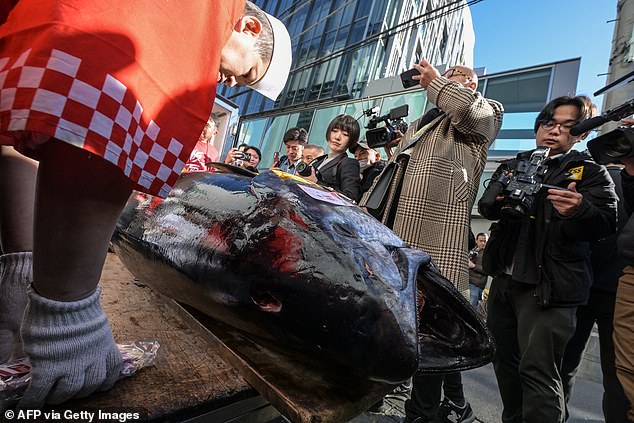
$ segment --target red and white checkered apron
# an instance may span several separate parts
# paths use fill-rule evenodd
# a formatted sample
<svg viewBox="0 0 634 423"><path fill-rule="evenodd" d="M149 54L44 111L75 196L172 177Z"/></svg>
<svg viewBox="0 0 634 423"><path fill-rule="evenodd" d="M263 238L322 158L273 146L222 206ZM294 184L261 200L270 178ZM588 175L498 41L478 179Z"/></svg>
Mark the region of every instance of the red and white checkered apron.
<svg viewBox="0 0 634 423"><path fill-rule="evenodd" d="M221 51L244 8L244 0L50 0L46 1L19 0L0 30L0 144L14 145L21 151L33 151L37 156L37 145L53 137L94 153L116 165L135 183L138 190L163 197L168 194L188 159L210 114L214 98Z"/></svg>

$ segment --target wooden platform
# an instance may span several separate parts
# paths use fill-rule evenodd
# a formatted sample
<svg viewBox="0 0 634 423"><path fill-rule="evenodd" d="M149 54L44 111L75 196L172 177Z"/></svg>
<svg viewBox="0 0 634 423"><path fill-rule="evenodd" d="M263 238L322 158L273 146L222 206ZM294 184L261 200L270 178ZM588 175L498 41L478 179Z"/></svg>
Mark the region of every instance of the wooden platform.
<svg viewBox="0 0 634 423"><path fill-rule="evenodd" d="M218 353L220 346L211 344L203 328L193 325L171 307L166 306L166 299L135 279L124 267L114 254L108 254L101 281L103 288L101 304L109 318L116 341L121 342L133 340L158 340L161 345L155 365L144 369L131 378L119 381L110 392L93 394L88 398L64 403L63 408L139 412L145 421L179 421L217 409L258 395L232 366L228 365Z"/></svg>
<svg viewBox="0 0 634 423"><path fill-rule="evenodd" d="M100 301L109 318L117 342L135 340L158 340L161 345L155 365L144 369L132 377L118 382L111 391L92 395L88 398L65 403L64 408L140 413L143 421L182 421L196 417L202 422L266 422L277 417L277 412L258 396L258 392L284 416L293 423L344 423L357 416L393 389L391 385L352 380L346 375L337 374L315 363L308 365L284 354L273 347L256 343L231 328L156 293L129 273L114 254L109 253L102 277L103 295ZM251 416L236 419L235 415L241 411L236 405L243 404L243 411Z"/></svg>

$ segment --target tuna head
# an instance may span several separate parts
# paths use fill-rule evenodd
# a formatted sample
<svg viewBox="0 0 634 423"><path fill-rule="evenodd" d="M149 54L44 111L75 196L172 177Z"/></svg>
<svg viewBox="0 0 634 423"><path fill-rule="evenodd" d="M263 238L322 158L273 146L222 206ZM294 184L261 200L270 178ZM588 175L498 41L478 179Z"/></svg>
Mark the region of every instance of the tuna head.
<svg viewBox="0 0 634 423"><path fill-rule="evenodd" d="M113 241L118 254L132 273L161 292L296 356L302 354L369 379L397 383L409 378L418 367L418 347L416 301L416 281L418 269L429 264L429 255L410 249L389 230L357 207L338 206L313 198L306 186L267 172L254 178L222 173L188 175L182 178L165 202L141 195L133 196L122 215Z"/></svg>

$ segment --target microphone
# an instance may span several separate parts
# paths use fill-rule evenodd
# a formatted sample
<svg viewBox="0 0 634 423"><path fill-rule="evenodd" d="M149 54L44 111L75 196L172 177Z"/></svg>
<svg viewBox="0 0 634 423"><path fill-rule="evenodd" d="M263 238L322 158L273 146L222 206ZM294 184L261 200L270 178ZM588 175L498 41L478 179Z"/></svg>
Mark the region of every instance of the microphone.
<svg viewBox="0 0 634 423"><path fill-rule="evenodd" d="M583 121L577 124L570 128L570 134L574 136L578 136L599 126L611 120L604 115L600 115Z"/></svg>

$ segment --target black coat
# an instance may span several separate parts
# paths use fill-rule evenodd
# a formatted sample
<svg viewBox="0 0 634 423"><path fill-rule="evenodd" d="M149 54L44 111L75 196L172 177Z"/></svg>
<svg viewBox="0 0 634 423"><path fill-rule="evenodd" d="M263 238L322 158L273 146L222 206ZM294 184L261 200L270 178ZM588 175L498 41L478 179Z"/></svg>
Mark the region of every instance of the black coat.
<svg viewBox="0 0 634 423"><path fill-rule="evenodd" d="M617 245L617 239L628 220L628 214L624 205L620 166L610 165L606 167L610 176L615 184L615 189L619 200L617 212L617 233L598 240L591 243L591 260L593 272L593 281L592 288L602 291L616 292L618 281L623 269L627 264L624 258L618 254Z"/></svg>
<svg viewBox="0 0 634 423"><path fill-rule="evenodd" d="M573 216L561 217L546 198L548 189L541 189L535 196L535 205L532 211L517 222L501 216L501 201L491 203L479 200L479 212L486 218L492 220L501 219L494 226L483 257L483 267L486 273L493 275L503 274L513 263L512 279L516 281L536 285L536 301L543 306L575 306L587 303L592 277L590 258L590 242L615 233L617 200L614 185L607 172L606 168L595 163L588 154L572 151L565 155L550 162L543 183L563 187L576 180L578 192L583 195L583 203ZM530 158L532 151L518 154L518 158L503 163L498 170L505 166L515 169L519 158ZM492 189L493 183L487 189Z"/></svg>
<svg viewBox="0 0 634 423"><path fill-rule="evenodd" d="M332 188L358 203L361 192L360 168L357 160L349 158L346 154L342 154L317 171L318 184ZM311 164L317 170L327 157L327 155L323 155L314 160Z"/></svg>
<svg viewBox="0 0 634 423"><path fill-rule="evenodd" d="M629 219L621 233L618 240L618 246L620 255L626 260L627 264L634 266L634 185L634 176L630 176L622 169L621 176L624 202L626 210L631 214Z"/></svg>

